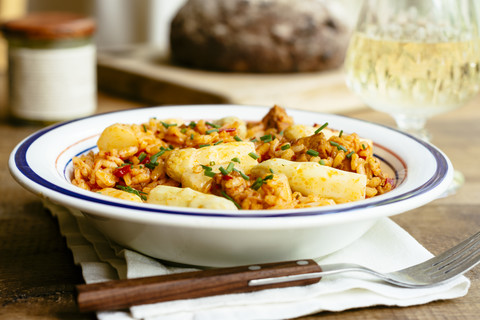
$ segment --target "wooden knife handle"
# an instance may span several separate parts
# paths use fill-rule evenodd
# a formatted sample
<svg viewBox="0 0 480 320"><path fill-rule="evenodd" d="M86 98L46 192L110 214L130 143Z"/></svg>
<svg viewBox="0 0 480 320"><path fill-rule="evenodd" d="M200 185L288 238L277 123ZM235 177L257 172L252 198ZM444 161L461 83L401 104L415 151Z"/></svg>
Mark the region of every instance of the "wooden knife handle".
<svg viewBox="0 0 480 320"><path fill-rule="evenodd" d="M204 297L225 294L249 292L273 288L307 285L318 282L321 278L294 281L268 285L252 286L247 285L250 280L316 272L321 272L320 266L312 260L293 261L214 269L157 276L104 282L91 284L84 284L76 286L78 307L81 312L124 309L132 306L166 301Z"/></svg>

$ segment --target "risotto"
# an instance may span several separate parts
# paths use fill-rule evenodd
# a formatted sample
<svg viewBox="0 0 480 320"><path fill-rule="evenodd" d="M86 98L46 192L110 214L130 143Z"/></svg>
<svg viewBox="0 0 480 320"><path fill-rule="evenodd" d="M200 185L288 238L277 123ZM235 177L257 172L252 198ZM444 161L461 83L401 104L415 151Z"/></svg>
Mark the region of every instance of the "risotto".
<svg viewBox="0 0 480 320"><path fill-rule="evenodd" d="M386 193L394 188L394 181L381 170L379 160L373 156L373 142L354 133L330 129L327 123L317 123L310 125L296 124L283 108L274 105L260 121L248 122L234 116L215 120L150 119L143 124L115 124L104 129L97 142L98 152L93 152L73 158L74 171L71 182L80 188L126 200L176 206L233 210L276 209L304 208L356 201Z"/></svg>

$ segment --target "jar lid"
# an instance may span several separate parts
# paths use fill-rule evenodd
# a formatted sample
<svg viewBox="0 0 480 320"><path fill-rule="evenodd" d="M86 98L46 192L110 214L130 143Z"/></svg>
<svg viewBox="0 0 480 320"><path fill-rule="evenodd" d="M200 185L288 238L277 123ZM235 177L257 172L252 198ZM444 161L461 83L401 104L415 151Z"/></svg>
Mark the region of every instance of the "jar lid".
<svg viewBox="0 0 480 320"><path fill-rule="evenodd" d="M6 37L17 37L30 39L47 40L52 40L87 37L93 34L95 30L95 24L94 20L79 14L63 12L39 12L29 14L21 18L5 22L1 28Z"/></svg>

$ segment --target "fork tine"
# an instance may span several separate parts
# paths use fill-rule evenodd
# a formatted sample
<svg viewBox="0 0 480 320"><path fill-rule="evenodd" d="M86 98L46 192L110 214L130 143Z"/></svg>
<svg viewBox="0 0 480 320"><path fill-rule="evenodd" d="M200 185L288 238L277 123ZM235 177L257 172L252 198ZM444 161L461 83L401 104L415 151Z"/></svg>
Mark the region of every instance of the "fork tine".
<svg viewBox="0 0 480 320"><path fill-rule="evenodd" d="M459 273L463 273L469 270L475 266L476 264L480 262L480 250L477 250L475 253L463 261L459 264L454 265L444 270L444 273L447 274L449 273L454 274Z"/></svg>
<svg viewBox="0 0 480 320"><path fill-rule="evenodd" d="M461 263L442 270L438 270L430 274L429 275L431 281L436 282L441 282L455 277L464 273L468 271L477 265L480 261L480 251L478 251L473 255L472 255L465 260Z"/></svg>
<svg viewBox="0 0 480 320"><path fill-rule="evenodd" d="M431 266L424 270L429 275L432 280L439 281L445 280L466 272L472 268L478 263L480 262L480 231L478 233L440 255L430 261L430 262L434 262Z"/></svg>
<svg viewBox="0 0 480 320"><path fill-rule="evenodd" d="M477 233L455 246L428 261L433 266L443 265L448 263L458 255L471 248L477 248L480 243L480 232Z"/></svg>
<svg viewBox="0 0 480 320"><path fill-rule="evenodd" d="M462 263L465 259L469 259L473 255L474 255L479 251L480 247L480 241L470 244L470 246L468 246L461 249L463 250L458 251L450 256L449 258L442 261L434 265L435 266L440 270L446 268L450 268Z"/></svg>

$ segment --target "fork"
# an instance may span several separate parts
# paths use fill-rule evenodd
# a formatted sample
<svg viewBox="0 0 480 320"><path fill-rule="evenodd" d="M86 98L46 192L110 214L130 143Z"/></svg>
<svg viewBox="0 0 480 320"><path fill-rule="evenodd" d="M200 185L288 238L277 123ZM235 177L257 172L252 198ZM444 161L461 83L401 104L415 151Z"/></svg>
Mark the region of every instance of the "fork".
<svg viewBox="0 0 480 320"><path fill-rule="evenodd" d="M322 271L313 273L291 275L250 280L249 285L255 286L271 284L323 277L330 275L347 272L361 272L370 274L397 286L412 288L423 287L432 287L443 283L465 273L477 265L480 261L480 232L478 232L462 242L439 255L419 264L389 273L382 273L360 265L348 263L329 264L321 266Z"/></svg>
<svg viewBox="0 0 480 320"><path fill-rule="evenodd" d="M359 265L346 263L321 265L312 260L297 260L236 267L212 269L141 278L111 281L100 283L77 285L77 303L80 311L112 310L125 308L136 305L183 299L187 299L234 293L249 292L273 288L307 285L318 282L322 277L345 272L366 272L394 285L411 288L424 287L431 287L445 282L468 271L480 262L480 231L456 246L435 257L424 262L404 269L388 273L381 273Z"/></svg>

